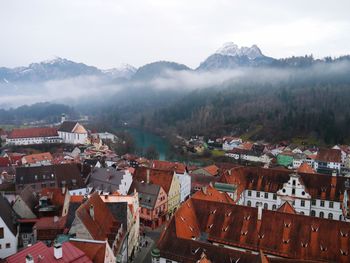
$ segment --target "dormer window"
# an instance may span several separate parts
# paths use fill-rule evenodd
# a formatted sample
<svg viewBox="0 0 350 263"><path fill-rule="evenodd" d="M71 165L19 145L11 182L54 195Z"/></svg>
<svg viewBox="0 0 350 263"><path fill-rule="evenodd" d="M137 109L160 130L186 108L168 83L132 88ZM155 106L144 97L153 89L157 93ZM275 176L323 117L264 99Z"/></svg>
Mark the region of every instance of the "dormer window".
<svg viewBox="0 0 350 263"><path fill-rule="evenodd" d="M288 244L290 241L290 239L284 240L286 239L283 239L283 243L286 244Z"/></svg>
<svg viewBox="0 0 350 263"><path fill-rule="evenodd" d="M291 224L292 223L284 223L284 226L287 228L289 228Z"/></svg>
<svg viewBox="0 0 350 263"><path fill-rule="evenodd" d="M212 211L211 210L210 214L215 214L216 213L216 209Z"/></svg>
<svg viewBox="0 0 350 263"><path fill-rule="evenodd" d="M210 229L213 227L213 224L212 224L207 227Z"/></svg>
<svg viewBox="0 0 350 263"><path fill-rule="evenodd" d="M340 230L340 233L342 237L347 237L348 235L348 233L345 233Z"/></svg>
<svg viewBox="0 0 350 263"><path fill-rule="evenodd" d="M317 227L311 226L312 233L313 232L318 232L319 227L315 228Z"/></svg>
<svg viewBox="0 0 350 263"><path fill-rule="evenodd" d="M327 251L327 247L320 245L320 250L323 252Z"/></svg>
<svg viewBox="0 0 350 263"><path fill-rule="evenodd" d="M345 250L340 249L341 255L346 256L348 255L348 251L343 251Z"/></svg>
<svg viewBox="0 0 350 263"><path fill-rule="evenodd" d="M241 234L241 235L246 236L247 235L248 231L244 231L246 232L242 231Z"/></svg>
<svg viewBox="0 0 350 263"><path fill-rule="evenodd" d="M224 232L228 232L227 231L229 227L230 226L227 226L221 230Z"/></svg>
<svg viewBox="0 0 350 263"><path fill-rule="evenodd" d="M264 234L258 234L258 238L261 239L265 238L264 237Z"/></svg>
<svg viewBox="0 0 350 263"><path fill-rule="evenodd" d="M308 245L308 243L305 243L301 242L301 246L304 248L306 248Z"/></svg>

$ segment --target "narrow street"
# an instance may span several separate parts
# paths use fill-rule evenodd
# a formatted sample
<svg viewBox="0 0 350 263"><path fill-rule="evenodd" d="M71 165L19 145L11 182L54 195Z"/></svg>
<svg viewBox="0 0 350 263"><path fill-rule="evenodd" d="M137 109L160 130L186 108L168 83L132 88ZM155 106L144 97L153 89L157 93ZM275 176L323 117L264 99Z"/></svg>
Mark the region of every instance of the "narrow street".
<svg viewBox="0 0 350 263"><path fill-rule="evenodd" d="M145 239L141 234L140 243L140 249L136 257L133 262L134 263L151 263L151 252L154 247L155 247L158 240L160 236L162 230L164 226L162 226L154 230L152 230L149 228L145 229ZM146 245L147 242L147 247Z"/></svg>

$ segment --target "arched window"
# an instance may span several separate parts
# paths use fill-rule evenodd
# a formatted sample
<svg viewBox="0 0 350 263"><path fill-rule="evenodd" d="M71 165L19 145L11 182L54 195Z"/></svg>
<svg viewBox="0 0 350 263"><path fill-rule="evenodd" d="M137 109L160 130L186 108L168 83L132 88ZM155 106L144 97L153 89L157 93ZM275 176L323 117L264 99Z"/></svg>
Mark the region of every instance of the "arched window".
<svg viewBox="0 0 350 263"><path fill-rule="evenodd" d="M302 215L304 215L304 212L302 211L299 213Z"/></svg>
<svg viewBox="0 0 350 263"><path fill-rule="evenodd" d="M311 210L311 216L315 216L316 212L315 214L315 210Z"/></svg>
<svg viewBox="0 0 350 263"><path fill-rule="evenodd" d="M339 219L341 222L342 218L342 215L339 215Z"/></svg>
<svg viewBox="0 0 350 263"><path fill-rule="evenodd" d="M268 204L266 203L264 203L264 207L263 205L264 209L268 210L266 209L268 209Z"/></svg>
<svg viewBox="0 0 350 263"><path fill-rule="evenodd" d="M258 207L259 206L259 202L256 202L255 207Z"/></svg>
<svg viewBox="0 0 350 263"><path fill-rule="evenodd" d="M276 210L276 205L274 205L276 204L272 205L272 210Z"/></svg>
<svg viewBox="0 0 350 263"><path fill-rule="evenodd" d="M251 207L249 206L251 206L251 201L249 199L247 202L247 206Z"/></svg>
<svg viewBox="0 0 350 263"><path fill-rule="evenodd" d="M324 212L320 212L319 215L320 218L324 218Z"/></svg>
<svg viewBox="0 0 350 263"><path fill-rule="evenodd" d="M333 214L331 213L328 214L328 219L333 219Z"/></svg>

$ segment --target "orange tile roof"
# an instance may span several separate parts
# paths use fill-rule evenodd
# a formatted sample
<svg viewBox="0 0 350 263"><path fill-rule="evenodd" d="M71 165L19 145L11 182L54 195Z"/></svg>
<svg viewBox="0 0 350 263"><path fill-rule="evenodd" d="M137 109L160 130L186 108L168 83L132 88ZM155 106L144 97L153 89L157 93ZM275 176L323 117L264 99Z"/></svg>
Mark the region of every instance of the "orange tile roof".
<svg viewBox="0 0 350 263"><path fill-rule="evenodd" d="M213 176L217 175L219 170L219 168L215 165L209 165L211 166L207 166L203 168L205 170L210 174Z"/></svg>
<svg viewBox="0 0 350 263"><path fill-rule="evenodd" d="M164 189L167 194L168 194L171 187L172 180L173 180L174 173L173 171L163 170L153 169L142 167L138 167L135 171L133 178L134 179L140 182L142 181L146 182L147 180L147 170L149 170L150 174L150 183L153 184L160 186Z"/></svg>
<svg viewBox="0 0 350 263"><path fill-rule="evenodd" d="M337 149L320 149L317 154L316 160L322 161L325 162L334 162L341 163L341 151Z"/></svg>
<svg viewBox="0 0 350 263"><path fill-rule="evenodd" d="M110 244L114 241L116 235L120 227L120 223L116 221L116 220L106 205L102 200L97 192L93 193L89 199L79 207L76 211L76 215L87 229L93 238L97 240L109 240ZM94 219L90 214L90 207L92 207L94 212Z"/></svg>
<svg viewBox="0 0 350 263"><path fill-rule="evenodd" d="M64 204L66 192L62 193L62 189L60 188L49 187L47 188L43 188L40 193L40 196L46 196L50 199L52 204L58 206L63 206ZM67 191L66 189L65 191Z"/></svg>
<svg viewBox="0 0 350 263"><path fill-rule="evenodd" d="M57 230L62 229L62 231L65 227L66 222L67 220L67 216L63 217L45 217L39 218L35 225L36 229L41 230Z"/></svg>
<svg viewBox="0 0 350 263"><path fill-rule="evenodd" d="M296 214L296 212L293 206L287 201L285 202L284 203L284 204L277 209L277 211L285 213L294 214Z"/></svg>
<svg viewBox="0 0 350 263"><path fill-rule="evenodd" d="M43 161L51 161L53 160L53 156L48 152L43 152L45 153L41 153L35 154L27 155L23 157L28 164L31 164Z"/></svg>
<svg viewBox="0 0 350 263"><path fill-rule="evenodd" d="M85 253L85 254L89 259L95 263L104 263L105 258L106 244L107 243L101 243L93 242L88 240L84 241L80 240L79 241L71 240L69 242L76 247Z"/></svg>
<svg viewBox="0 0 350 263"><path fill-rule="evenodd" d="M277 169L257 167L248 167L242 166L231 169L231 175L227 172L221 177L220 181L224 183L234 184L238 186L238 194L245 190L253 190L274 193L283 188L283 184L289 181L292 171L285 169ZM313 199L323 199L342 202L343 198L343 194L345 190L345 186L344 184L347 179L346 177L337 176L335 182L332 183L332 175L318 174L303 173L299 173L300 179L306 187L306 191L310 194ZM331 187L332 185L336 187Z"/></svg>
<svg viewBox="0 0 350 263"><path fill-rule="evenodd" d="M72 195L70 198L70 202L79 203L80 203L84 200L84 196L82 195Z"/></svg>
<svg viewBox="0 0 350 263"><path fill-rule="evenodd" d="M209 201L213 201L226 203L233 204L235 203L228 195L227 193L222 193L220 192L216 189L213 186L209 185L201 190L196 192L192 197L194 199L204 200Z"/></svg>
<svg viewBox="0 0 350 263"><path fill-rule="evenodd" d="M32 128L18 129L13 129L10 133L8 137L9 139L22 138L27 138L46 137L51 137L58 136L57 130L56 128L48 127L36 127Z"/></svg>
<svg viewBox="0 0 350 263"><path fill-rule="evenodd" d="M176 238L189 240L195 244L191 245L194 249L203 243L207 241L230 246L242 249L257 251L263 250L267 254L290 259L307 260L334 262L350 262L349 246L350 242L350 224L345 222L318 218L296 214L283 213L278 211L263 210L261 220L258 219L258 209L256 208L195 199L191 198L184 203L177 211L173 217L174 225L170 222L166 231L171 231L176 235L172 240ZM162 242L165 238L167 234L163 233L158 244L162 252ZM172 250L176 248L173 245Z"/></svg>
<svg viewBox="0 0 350 263"><path fill-rule="evenodd" d="M154 160L151 167L155 169L166 170L176 171L176 173L182 173L182 174L186 172L186 167L183 163L173 162L166 161Z"/></svg>
<svg viewBox="0 0 350 263"><path fill-rule="evenodd" d="M304 164L303 162L297 170L298 173L311 173L309 174L315 173L315 172L310 165L304 162Z"/></svg>

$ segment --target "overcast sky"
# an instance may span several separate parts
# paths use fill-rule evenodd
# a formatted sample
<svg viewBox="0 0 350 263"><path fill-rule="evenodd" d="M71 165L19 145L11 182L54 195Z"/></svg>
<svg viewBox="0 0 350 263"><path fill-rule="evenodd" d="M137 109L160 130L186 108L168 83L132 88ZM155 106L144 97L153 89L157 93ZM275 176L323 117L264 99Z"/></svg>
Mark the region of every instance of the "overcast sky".
<svg viewBox="0 0 350 263"><path fill-rule="evenodd" d="M158 60L168 60L186 64L191 67L195 67L224 43L232 41L239 45L250 46L256 43L265 55L279 58L294 55L312 54L316 57L350 54L350 0L329 1L315 0L292 0L288 1L270 0L241 1L227 0L138 0L0 0L0 66L14 67L52 58L56 56L62 57L102 68L116 67L122 63L128 63L137 67Z"/></svg>

